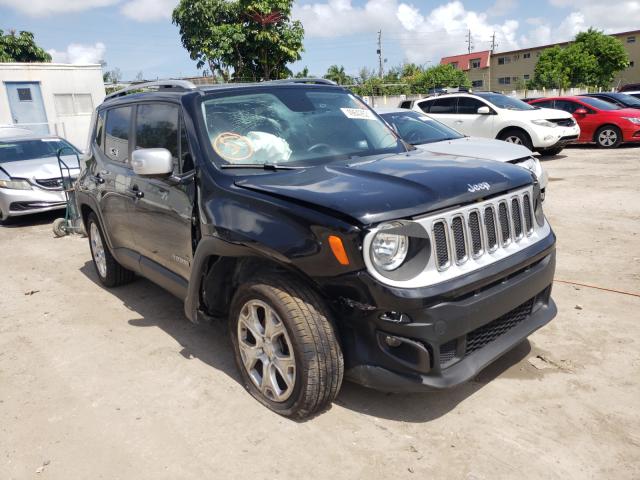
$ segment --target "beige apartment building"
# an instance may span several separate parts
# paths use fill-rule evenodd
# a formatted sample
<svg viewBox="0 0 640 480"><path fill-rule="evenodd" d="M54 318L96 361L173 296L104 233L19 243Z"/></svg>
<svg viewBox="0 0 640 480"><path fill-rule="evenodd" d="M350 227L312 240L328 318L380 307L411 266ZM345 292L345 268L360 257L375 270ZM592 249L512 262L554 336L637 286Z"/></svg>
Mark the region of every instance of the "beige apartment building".
<svg viewBox="0 0 640 480"><path fill-rule="evenodd" d="M562 47L567 45L571 42L546 45L517 50L494 53L488 51L474 52L467 54L441 58L441 64L450 64L466 72L472 83L473 88L478 90L510 91L523 89L526 81L533 78L536 64L543 50L558 45ZM640 83L640 30L611 34L621 41L629 55L631 65L617 76L612 86L616 87L631 83Z"/></svg>

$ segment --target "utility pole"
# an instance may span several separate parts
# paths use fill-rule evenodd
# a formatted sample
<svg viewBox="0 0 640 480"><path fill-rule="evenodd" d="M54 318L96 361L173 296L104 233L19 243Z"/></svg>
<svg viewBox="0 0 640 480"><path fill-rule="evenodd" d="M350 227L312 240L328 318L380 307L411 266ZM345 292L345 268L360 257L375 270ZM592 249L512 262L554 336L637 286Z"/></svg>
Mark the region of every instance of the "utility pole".
<svg viewBox="0 0 640 480"><path fill-rule="evenodd" d="M492 55L494 53L496 48L498 45L496 41L496 35L494 30L491 41L491 51Z"/></svg>
<svg viewBox="0 0 640 480"><path fill-rule="evenodd" d="M471 31L469 28L466 42L468 46L468 52L469 54L472 52L473 48L473 41L471 35Z"/></svg>
<svg viewBox="0 0 640 480"><path fill-rule="evenodd" d="M380 29L378 32L378 47L377 52L379 59L379 78L382 79L383 77L383 66L382 47L381 38L382 32Z"/></svg>

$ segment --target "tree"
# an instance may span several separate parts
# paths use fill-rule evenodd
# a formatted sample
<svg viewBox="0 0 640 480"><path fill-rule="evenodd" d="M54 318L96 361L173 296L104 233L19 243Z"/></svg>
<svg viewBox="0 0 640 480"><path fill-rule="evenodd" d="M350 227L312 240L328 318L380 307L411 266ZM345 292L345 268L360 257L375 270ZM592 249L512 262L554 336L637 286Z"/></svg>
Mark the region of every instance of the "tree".
<svg viewBox="0 0 640 480"><path fill-rule="evenodd" d="M191 59L197 61L197 68L207 65L214 75L220 75L226 82L233 76L237 80L251 80L283 78L291 74L286 65L300 59L304 32L301 22L290 20L293 0L180 0L172 15L173 24L178 25L183 46L188 50Z"/></svg>
<svg viewBox="0 0 640 480"><path fill-rule="evenodd" d="M50 54L36 44L33 33L26 31L22 31L17 34L15 30L11 30L7 35L0 29L0 62L51 62L52 59Z"/></svg>
<svg viewBox="0 0 640 480"><path fill-rule="evenodd" d="M598 86L605 87L610 85L617 73L625 69L629 66L629 57L621 41L596 29L590 28L585 32L578 33L575 38L575 44L581 46L585 52L591 55L596 59L595 63L591 67L590 76L594 86Z"/></svg>
<svg viewBox="0 0 640 480"><path fill-rule="evenodd" d="M294 76L294 78L309 78L310 76L309 70L307 66L305 66L301 71L296 73Z"/></svg>
<svg viewBox="0 0 640 480"><path fill-rule="evenodd" d="M328 79L333 81L340 85L347 85L353 83L353 79L347 75L343 66L331 65L324 76L325 79Z"/></svg>
<svg viewBox="0 0 640 480"><path fill-rule="evenodd" d="M466 74L462 71L448 64L446 65L439 65L423 70L417 72L407 79L408 82L411 86L413 93L425 93L434 88L455 87L470 87L471 84Z"/></svg>

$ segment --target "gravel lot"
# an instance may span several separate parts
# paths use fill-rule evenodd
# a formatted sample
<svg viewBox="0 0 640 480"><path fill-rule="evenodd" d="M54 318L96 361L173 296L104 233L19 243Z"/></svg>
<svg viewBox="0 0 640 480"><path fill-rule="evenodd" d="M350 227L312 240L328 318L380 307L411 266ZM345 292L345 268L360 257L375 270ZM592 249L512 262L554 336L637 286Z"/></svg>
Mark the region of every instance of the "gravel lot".
<svg viewBox="0 0 640 480"><path fill-rule="evenodd" d="M558 263L554 296L560 311L555 320L467 384L445 393L398 395L383 394L346 383L331 410L300 424L272 414L249 396L238 382L228 338L221 327L194 326L182 315L182 303L144 279L110 292L97 285L86 238L53 239L50 224L55 215L33 217L0 230L0 479L76 479L333 478L428 478L497 479L501 478L640 479L640 147L606 151L588 148L571 148L544 163L551 180L544 206L558 237ZM579 283L631 293L623 294L559 281Z"/></svg>

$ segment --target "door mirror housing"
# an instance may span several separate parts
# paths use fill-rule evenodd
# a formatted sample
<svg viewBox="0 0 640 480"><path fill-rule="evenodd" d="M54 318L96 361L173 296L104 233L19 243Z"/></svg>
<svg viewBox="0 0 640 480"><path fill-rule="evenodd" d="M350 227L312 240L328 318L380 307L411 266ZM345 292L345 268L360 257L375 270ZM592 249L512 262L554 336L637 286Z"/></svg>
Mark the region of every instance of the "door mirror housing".
<svg viewBox="0 0 640 480"><path fill-rule="evenodd" d="M586 115L588 113L586 109L584 108L579 108L575 110L574 114L579 115Z"/></svg>
<svg viewBox="0 0 640 480"><path fill-rule="evenodd" d="M170 175L173 171L173 158L171 152L164 148L150 148L146 149L135 150L132 155L132 159L131 163L135 174L143 176L162 175Z"/></svg>
<svg viewBox="0 0 640 480"><path fill-rule="evenodd" d="M483 115L487 115L491 113L490 108L487 106L483 106L478 108L477 113Z"/></svg>

